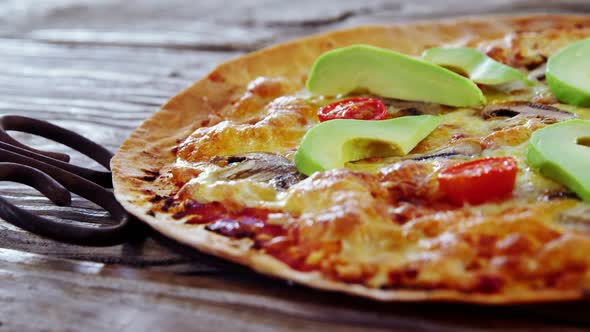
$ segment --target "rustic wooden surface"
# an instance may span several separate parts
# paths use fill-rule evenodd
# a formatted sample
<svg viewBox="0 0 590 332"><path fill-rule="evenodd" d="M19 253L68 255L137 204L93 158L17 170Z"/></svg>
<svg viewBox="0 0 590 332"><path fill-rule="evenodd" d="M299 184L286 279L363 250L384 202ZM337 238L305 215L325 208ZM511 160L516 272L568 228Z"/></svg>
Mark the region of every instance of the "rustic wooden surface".
<svg viewBox="0 0 590 332"><path fill-rule="evenodd" d="M288 1L252 0L248 1L140 0L2 0L0 4L0 113L25 115L47 120L75 130L115 151L126 135L168 98L225 60L268 45L308 34L365 23L386 23L474 14L542 12L590 12L590 1L519 1L513 0L381 1L304 0ZM588 330L577 320L585 310L580 305L498 308L457 305L383 304L315 291L259 276L237 266L182 248L149 232L147 238L123 245L99 249L61 244L24 232L0 220L0 331L143 331L147 330L260 331L281 330L338 331L534 331L579 331ZM92 204L76 198L72 207L64 208L55 207L33 190L21 185L1 183L0 194L18 205L64 222L97 223L104 219L105 213ZM37 147L60 151L68 150L36 137L15 133L18 138ZM73 154L75 163L87 163L83 157Z"/></svg>

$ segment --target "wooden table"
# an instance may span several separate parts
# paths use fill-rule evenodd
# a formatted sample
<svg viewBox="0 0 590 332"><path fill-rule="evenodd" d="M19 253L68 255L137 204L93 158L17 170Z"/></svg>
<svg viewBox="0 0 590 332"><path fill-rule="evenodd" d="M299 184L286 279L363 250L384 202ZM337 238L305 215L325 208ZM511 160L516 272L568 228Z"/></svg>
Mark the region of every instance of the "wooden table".
<svg viewBox="0 0 590 332"><path fill-rule="evenodd" d="M75 130L115 151L127 134L171 96L225 60L274 43L317 32L366 23L385 23L483 13L549 12L589 12L589 1L516 1L512 0L382 1L303 0L282 2L266 0L235 1L151 0L132 1L104 0L5 0L0 3L0 113L24 115L44 119ZM123 245L99 249L62 244L27 233L0 221L0 331L144 331L148 330L257 331L283 330L338 331L492 331L581 331L587 328L554 317L556 312L567 313L585 311L580 305L504 308L427 304L384 304L316 291L259 276L244 269L178 246L149 232L146 238ZM31 188L11 183L1 183L0 194L19 205L64 222L97 223L105 217L105 212L82 199L75 199L72 207L58 208ZM35 147L60 151L67 149L30 135L14 134ZM74 154L74 163L88 163L81 155Z"/></svg>

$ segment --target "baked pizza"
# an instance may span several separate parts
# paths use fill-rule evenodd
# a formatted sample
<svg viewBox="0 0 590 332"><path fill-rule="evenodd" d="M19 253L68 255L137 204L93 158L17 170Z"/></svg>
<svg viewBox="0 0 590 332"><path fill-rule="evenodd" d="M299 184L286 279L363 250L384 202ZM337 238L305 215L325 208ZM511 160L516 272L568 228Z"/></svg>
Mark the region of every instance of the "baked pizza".
<svg viewBox="0 0 590 332"><path fill-rule="evenodd" d="M251 267L258 272L321 289L338 291L385 301L456 301L486 303L511 303L584 299L590 286L590 112L590 16L543 16L477 18L399 25L358 27L305 38L258 51L222 64L204 78L171 99L127 138L112 161L116 197L127 210L170 238L208 253Z"/></svg>

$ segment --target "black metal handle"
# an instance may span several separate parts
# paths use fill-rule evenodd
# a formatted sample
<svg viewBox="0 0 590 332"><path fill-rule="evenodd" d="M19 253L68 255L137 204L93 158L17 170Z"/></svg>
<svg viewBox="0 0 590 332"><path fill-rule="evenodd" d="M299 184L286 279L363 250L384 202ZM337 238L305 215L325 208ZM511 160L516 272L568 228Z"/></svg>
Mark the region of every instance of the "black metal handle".
<svg viewBox="0 0 590 332"><path fill-rule="evenodd" d="M0 116L0 181L12 181L25 184L37 189L57 205L69 205L71 201L71 191L107 210L115 223L100 227L68 224L47 219L33 214L15 206L5 199L0 197L0 218L25 230L63 242L91 246L109 246L127 242L139 228L107 188L112 188L112 179L110 171L98 171L70 164L68 155L59 153L36 150L17 141L6 133L6 130L14 130L38 135L66 145L80 152L94 160L109 170L112 154L105 148L71 131L40 120L14 115Z"/></svg>
<svg viewBox="0 0 590 332"><path fill-rule="evenodd" d="M68 224L54 221L35 215L13 205L4 198L0 197L0 217L6 221L25 230L63 242L89 246L109 246L127 242L131 235L130 231L132 227L129 216L110 191L94 183L67 172L52 172L51 176L35 168L19 164L2 162L0 166L0 181L12 181L22 183L35 188L58 205L69 205L71 201L70 192L75 193L88 200L97 204L109 212L111 217L117 224L113 225L100 227Z"/></svg>
<svg viewBox="0 0 590 332"><path fill-rule="evenodd" d="M112 188L112 176L110 171L99 171L74 165L68 163L70 157L66 154L51 152L37 150L19 142L6 133L6 130L10 130L24 132L47 138L65 145L89 157L97 162L108 170L110 170L110 161L112 154L102 146L87 139L74 132L49 123L44 121L16 115L6 115L0 117L0 150L14 152L14 155L0 155L0 160L5 161L19 163L23 163L22 159L14 156L23 156L41 161L46 164L50 164L87 179L100 185L106 188Z"/></svg>

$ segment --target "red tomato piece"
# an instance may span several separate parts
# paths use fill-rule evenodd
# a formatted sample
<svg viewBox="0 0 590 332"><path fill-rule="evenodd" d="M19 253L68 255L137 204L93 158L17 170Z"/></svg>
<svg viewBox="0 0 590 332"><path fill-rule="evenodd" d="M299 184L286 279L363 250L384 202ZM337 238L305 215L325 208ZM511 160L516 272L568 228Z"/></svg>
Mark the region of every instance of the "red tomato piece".
<svg viewBox="0 0 590 332"><path fill-rule="evenodd" d="M332 103L319 109L318 114L320 122L337 119L377 120L382 120L387 119L387 107L380 99L372 98L352 98Z"/></svg>
<svg viewBox="0 0 590 332"><path fill-rule="evenodd" d="M476 160L455 165L447 168L440 172L438 176L439 187L446 195L449 201L455 204L460 205L467 203L474 205L481 204L485 202L499 200L510 196L514 188L518 167L515 159L511 157L494 157Z"/></svg>

